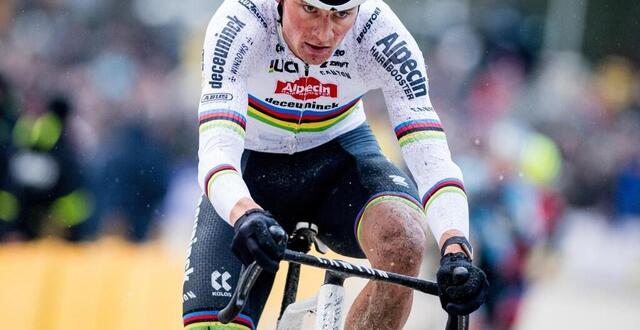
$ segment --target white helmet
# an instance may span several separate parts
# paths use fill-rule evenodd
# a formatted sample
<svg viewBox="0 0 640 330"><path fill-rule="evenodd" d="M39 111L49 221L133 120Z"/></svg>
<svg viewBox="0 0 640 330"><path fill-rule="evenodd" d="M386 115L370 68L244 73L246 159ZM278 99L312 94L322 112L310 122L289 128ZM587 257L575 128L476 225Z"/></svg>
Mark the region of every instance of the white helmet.
<svg viewBox="0 0 640 330"><path fill-rule="evenodd" d="M303 0L308 4L321 9L328 10L337 11L341 11L348 10L357 6L361 4L367 0Z"/></svg>

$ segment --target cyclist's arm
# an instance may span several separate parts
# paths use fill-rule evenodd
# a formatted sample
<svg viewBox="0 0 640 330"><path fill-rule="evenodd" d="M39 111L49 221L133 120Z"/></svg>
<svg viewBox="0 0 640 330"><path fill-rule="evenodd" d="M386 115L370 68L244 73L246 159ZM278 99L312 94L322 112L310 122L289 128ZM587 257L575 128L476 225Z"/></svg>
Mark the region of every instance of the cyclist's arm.
<svg viewBox="0 0 640 330"><path fill-rule="evenodd" d="M469 236L468 208L461 170L452 160L442 124L429 99L426 70L422 54L416 42L392 11L382 1L375 1L378 11L375 26L362 36L362 58L367 58L368 68L365 73L370 75L370 81L377 81L383 91L394 130L401 146L403 157L417 184L429 227L437 241L441 244L450 236ZM459 248L456 244L452 249Z"/></svg>
<svg viewBox="0 0 640 330"><path fill-rule="evenodd" d="M253 66L265 32L261 24L256 23L256 17L236 2L226 1L220 7L212 18L208 26L203 49L202 88L198 112L199 116L199 155L198 178L199 184L219 215L231 224L247 209L258 207L252 199L248 189L241 175L241 156L244 149L244 141L247 119L247 77Z"/></svg>

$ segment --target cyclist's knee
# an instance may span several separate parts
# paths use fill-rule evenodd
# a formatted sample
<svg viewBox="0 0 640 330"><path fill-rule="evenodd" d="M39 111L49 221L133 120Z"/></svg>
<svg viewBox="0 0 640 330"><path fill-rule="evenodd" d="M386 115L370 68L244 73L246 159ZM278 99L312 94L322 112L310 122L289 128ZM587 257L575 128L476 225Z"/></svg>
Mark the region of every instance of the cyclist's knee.
<svg viewBox="0 0 640 330"><path fill-rule="evenodd" d="M424 230L421 224L424 220L421 212L415 208L404 203L396 201L384 201L366 209L358 229L358 238L365 253L374 266L389 270L405 273L417 273L423 257L426 239Z"/></svg>

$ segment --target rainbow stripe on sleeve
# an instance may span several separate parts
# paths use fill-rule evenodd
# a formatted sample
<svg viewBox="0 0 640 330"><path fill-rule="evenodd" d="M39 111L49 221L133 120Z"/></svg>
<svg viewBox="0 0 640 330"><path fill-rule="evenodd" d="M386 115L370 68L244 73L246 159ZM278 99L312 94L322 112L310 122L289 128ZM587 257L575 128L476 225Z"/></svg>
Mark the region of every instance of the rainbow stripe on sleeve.
<svg viewBox="0 0 640 330"><path fill-rule="evenodd" d="M251 330L255 329L254 323L250 317L244 314L240 314L228 324L222 324L218 318L218 311L200 311L189 313L183 316L183 322L185 329L190 330L228 329L239 330Z"/></svg>
<svg viewBox="0 0 640 330"><path fill-rule="evenodd" d="M459 179L453 178L448 178L438 182L426 193L422 199L422 204L425 210L426 211L434 200L442 194L446 192L450 192L457 193L463 195L466 199L466 195L463 183Z"/></svg>
<svg viewBox="0 0 640 330"><path fill-rule="evenodd" d="M246 125L246 121L245 117L236 111L224 109L216 109L214 110L204 111L200 113L198 118L199 122L199 130L201 134L209 129L222 127L231 130L237 134L243 139L245 135Z"/></svg>
<svg viewBox="0 0 640 330"><path fill-rule="evenodd" d="M401 123L394 129L396 136L400 143L401 147L411 143L427 139L445 139L446 137L440 121L433 119L423 119L421 120L413 120Z"/></svg>
<svg viewBox="0 0 640 330"><path fill-rule="evenodd" d="M276 107L261 100L252 95L249 95L248 114L251 117L271 126L292 132L321 132L335 125L345 118L357 108L361 101L361 96L353 100L342 106L327 110L321 111L309 109L292 109Z"/></svg>
<svg viewBox="0 0 640 330"><path fill-rule="evenodd" d="M206 189L205 193L208 198L209 194L210 187L215 180L221 176L230 174L239 175L238 171L232 166L227 164L223 164L214 168L207 174L205 178L204 185Z"/></svg>

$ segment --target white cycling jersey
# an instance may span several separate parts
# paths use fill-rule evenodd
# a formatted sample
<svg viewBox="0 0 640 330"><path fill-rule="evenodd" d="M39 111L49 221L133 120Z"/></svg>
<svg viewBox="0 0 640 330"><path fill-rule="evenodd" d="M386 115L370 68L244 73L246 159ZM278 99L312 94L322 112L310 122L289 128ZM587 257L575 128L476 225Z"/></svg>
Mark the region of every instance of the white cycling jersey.
<svg viewBox="0 0 640 330"><path fill-rule="evenodd" d="M294 153L319 146L361 125L366 120L361 97L369 90L382 88L392 124L402 149L403 156L417 184L429 225L437 240L446 229L457 229L468 234L468 209L460 170L452 161L441 123L430 102L426 71L421 51L413 38L389 7L382 0L369 0L360 6L355 24L327 62L320 65L307 65L293 54L282 37L276 0L226 0L219 8L209 23L204 44L202 74L202 91L199 108L200 137L199 152L199 183L221 217L228 221L231 209L240 199L251 196L239 172L243 149L274 153Z"/></svg>

